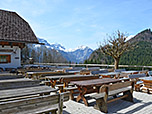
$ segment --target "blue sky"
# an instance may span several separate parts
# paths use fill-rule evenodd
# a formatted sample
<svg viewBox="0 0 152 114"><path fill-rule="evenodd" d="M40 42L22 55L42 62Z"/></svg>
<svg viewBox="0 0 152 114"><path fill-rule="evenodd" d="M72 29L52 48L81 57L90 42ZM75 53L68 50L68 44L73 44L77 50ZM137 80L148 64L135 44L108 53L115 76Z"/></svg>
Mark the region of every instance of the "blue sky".
<svg viewBox="0 0 152 114"><path fill-rule="evenodd" d="M0 0L0 9L15 11L29 23L37 37L43 38L52 43L58 43L63 45L67 49L71 48L75 48L79 46L84 45L91 47L93 49L97 49L99 42L103 42L107 34L111 34L117 30L124 32L126 32L130 35L135 35L139 32L145 29L152 27L152 0Z"/></svg>

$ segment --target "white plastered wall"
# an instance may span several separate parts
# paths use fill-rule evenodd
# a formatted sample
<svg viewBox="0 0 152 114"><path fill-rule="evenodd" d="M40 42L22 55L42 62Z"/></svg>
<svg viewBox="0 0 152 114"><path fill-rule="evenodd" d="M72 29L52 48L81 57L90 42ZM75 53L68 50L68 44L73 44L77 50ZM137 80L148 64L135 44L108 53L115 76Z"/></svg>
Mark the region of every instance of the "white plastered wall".
<svg viewBox="0 0 152 114"><path fill-rule="evenodd" d="M21 50L18 46L14 46L11 48L11 46L6 46L2 47L0 44L0 48L1 50L5 49L13 49L13 52L0 52L0 54L7 54L11 55L11 63L3 63L1 64L0 62L0 67L5 68L16 68L21 66Z"/></svg>

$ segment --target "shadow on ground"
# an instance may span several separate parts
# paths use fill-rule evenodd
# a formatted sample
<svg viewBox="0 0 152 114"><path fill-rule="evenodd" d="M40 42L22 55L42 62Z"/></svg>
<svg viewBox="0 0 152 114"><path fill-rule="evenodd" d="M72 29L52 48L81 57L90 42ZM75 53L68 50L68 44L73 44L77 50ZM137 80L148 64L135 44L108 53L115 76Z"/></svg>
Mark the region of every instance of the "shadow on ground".
<svg viewBox="0 0 152 114"><path fill-rule="evenodd" d="M121 114L123 113L118 113L119 111L127 108L134 105L134 104L139 103L143 105L141 105L136 107L131 110L129 110L126 112L124 113L131 114L143 109L144 108L150 105L152 105L152 102L146 102L148 103L142 102L142 101L135 98L134 99L134 103L123 100L119 100L112 102L108 104L108 113L114 113ZM88 106L93 106L97 103L94 102L92 102L88 104L90 105Z"/></svg>

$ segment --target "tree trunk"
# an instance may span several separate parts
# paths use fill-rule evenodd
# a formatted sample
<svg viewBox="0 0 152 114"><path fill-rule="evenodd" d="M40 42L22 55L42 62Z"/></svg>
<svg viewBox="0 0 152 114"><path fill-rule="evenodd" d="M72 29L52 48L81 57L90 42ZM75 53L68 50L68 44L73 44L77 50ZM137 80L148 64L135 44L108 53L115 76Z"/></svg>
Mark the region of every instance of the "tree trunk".
<svg viewBox="0 0 152 114"><path fill-rule="evenodd" d="M119 62L120 58L117 58L113 60L115 61L114 66L115 64L114 69L118 69L119 67Z"/></svg>

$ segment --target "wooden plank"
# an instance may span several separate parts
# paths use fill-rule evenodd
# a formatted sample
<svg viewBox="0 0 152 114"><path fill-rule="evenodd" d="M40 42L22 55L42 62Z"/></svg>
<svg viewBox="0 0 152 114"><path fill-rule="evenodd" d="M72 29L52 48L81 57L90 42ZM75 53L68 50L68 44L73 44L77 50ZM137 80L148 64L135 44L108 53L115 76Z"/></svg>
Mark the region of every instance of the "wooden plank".
<svg viewBox="0 0 152 114"><path fill-rule="evenodd" d="M76 81L72 81L71 83L76 85L79 86L100 86L104 84L114 83L119 82L121 82L121 80L109 78L104 78L102 79L94 79L90 80Z"/></svg>
<svg viewBox="0 0 152 114"><path fill-rule="evenodd" d="M37 94L37 95L24 96L20 97L15 97L7 99L1 99L0 102L6 102L16 100L29 98L41 96Z"/></svg>
<svg viewBox="0 0 152 114"><path fill-rule="evenodd" d="M27 99L15 100L16 101L2 102L0 103L0 107L1 111L3 109L8 109L14 107L21 106L25 106L29 104L33 104L37 105L34 103L39 103L43 101L44 102L48 102L49 101L54 104L58 102L59 100L58 99L59 95L57 93L56 95L42 96L31 98Z"/></svg>
<svg viewBox="0 0 152 114"><path fill-rule="evenodd" d="M110 91L122 88L126 87L131 86L132 81L131 83L131 81L127 81L122 83L120 82L121 83L117 83L109 85L108 84L109 91Z"/></svg>
<svg viewBox="0 0 152 114"><path fill-rule="evenodd" d="M108 96L110 96L121 93L127 91L131 90L131 88L129 87L125 87L123 88L118 89L110 91L109 90Z"/></svg>
<svg viewBox="0 0 152 114"><path fill-rule="evenodd" d="M56 112L58 109L58 104L54 104L56 105L50 105L52 106L49 105L44 107L40 107L32 110L28 110L27 112L27 110L22 112L18 112L17 114L33 114L34 111L34 114L40 114L48 112L49 113L50 112L52 113L51 114L55 114L57 113L53 113L52 112Z"/></svg>
<svg viewBox="0 0 152 114"><path fill-rule="evenodd" d="M35 81L28 79L22 78L24 79L20 78L22 79L14 79L4 80L0 80L0 90L11 89L19 88L26 87L36 86L40 85L40 81L36 80Z"/></svg>
<svg viewBox="0 0 152 114"><path fill-rule="evenodd" d="M114 101L128 97L128 95L123 95L125 96L121 96L114 99L112 99L106 102L109 103L114 102Z"/></svg>
<svg viewBox="0 0 152 114"><path fill-rule="evenodd" d="M38 94L42 94L46 93L55 92L58 90L56 89L54 89L47 86L38 86L34 87L29 87L25 88L13 89L5 90L1 90L0 95L0 99L6 99L15 97L19 97L31 95Z"/></svg>
<svg viewBox="0 0 152 114"><path fill-rule="evenodd" d="M91 96L92 98L97 99L103 98L105 96L105 92L101 93L97 93Z"/></svg>
<svg viewBox="0 0 152 114"><path fill-rule="evenodd" d="M72 81L78 81L87 80L98 79L100 77L98 76L84 76L80 77L71 77L63 78L62 81L64 83L68 83Z"/></svg>
<svg viewBox="0 0 152 114"><path fill-rule="evenodd" d="M42 96L38 97L25 99L12 101L6 102L1 102L0 105L0 113L3 114L11 113L20 114L40 114L44 112L54 112L58 109L59 110L59 114L63 113L62 112L63 105L62 105L65 100L66 102L69 98L69 92L65 92L67 93L62 93L61 95L57 94L53 95ZM60 108L59 109L58 104L60 104ZM61 101L59 97L62 96L61 99Z"/></svg>

